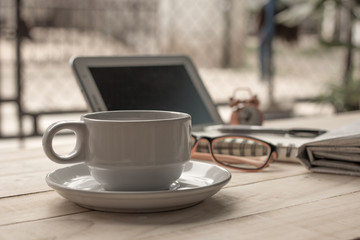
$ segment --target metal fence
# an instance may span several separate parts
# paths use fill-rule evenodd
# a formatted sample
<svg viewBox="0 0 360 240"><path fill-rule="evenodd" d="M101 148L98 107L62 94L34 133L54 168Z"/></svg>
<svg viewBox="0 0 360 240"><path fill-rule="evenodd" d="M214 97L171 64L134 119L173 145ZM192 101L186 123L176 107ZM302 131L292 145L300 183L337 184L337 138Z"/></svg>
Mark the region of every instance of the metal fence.
<svg viewBox="0 0 360 240"><path fill-rule="evenodd" d="M235 87L250 87L259 97L264 107L267 100L267 85L259 80L258 53L258 39L256 33L258 7L254 5L254 1L218 0L86 0L79 1L65 0L0 0L0 137L27 136L40 135L43 129L38 120L45 115L64 113L78 113L86 111L86 105L77 86L69 65L69 59L76 55L120 55L143 54L180 54L189 55L198 67L203 80L215 102L225 103ZM316 33L312 29L296 44L288 44L281 41L275 41L276 88L275 94L280 102L291 102L296 98L312 97L320 92L326 82L337 82L341 77L342 65L335 59L342 57L342 50L322 48L317 41ZM299 90L299 84L304 88Z"/></svg>

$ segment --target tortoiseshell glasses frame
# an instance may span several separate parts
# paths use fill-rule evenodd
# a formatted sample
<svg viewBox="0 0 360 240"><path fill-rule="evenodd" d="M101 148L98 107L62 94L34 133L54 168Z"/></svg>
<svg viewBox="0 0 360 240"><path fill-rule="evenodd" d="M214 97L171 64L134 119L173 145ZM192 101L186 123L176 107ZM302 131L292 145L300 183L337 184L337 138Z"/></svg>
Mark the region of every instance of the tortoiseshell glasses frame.
<svg viewBox="0 0 360 240"><path fill-rule="evenodd" d="M211 160L220 165L234 169L251 172L255 172L260 171L269 166L272 161L277 158L277 148L272 144L262 140L248 136L236 135L231 135L214 137L204 136L198 136L192 135L192 145L191 156L196 159Z"/></svg>

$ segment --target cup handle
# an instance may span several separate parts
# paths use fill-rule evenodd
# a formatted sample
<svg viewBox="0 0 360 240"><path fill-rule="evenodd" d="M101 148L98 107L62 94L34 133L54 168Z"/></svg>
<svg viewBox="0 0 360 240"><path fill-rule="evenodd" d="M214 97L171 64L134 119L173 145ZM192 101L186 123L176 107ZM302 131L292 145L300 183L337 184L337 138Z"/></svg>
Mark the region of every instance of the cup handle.
<svg viewBox="0 0 360 240"><path fill-rule="evenodd" d="M64 164L74 163L81 162L85 161L86 157L86 151L85 147L87 140L88 136L86 127L84 122L80 121L61 121L53 124L48 127L45 132L42 139L43 150L49 159L57 163ZM59 155L54 151L53 146L53 138L59 131L64 129L71 130L75 132L76 138L76 144L74 150L70 153L66 155Z"/></svg>

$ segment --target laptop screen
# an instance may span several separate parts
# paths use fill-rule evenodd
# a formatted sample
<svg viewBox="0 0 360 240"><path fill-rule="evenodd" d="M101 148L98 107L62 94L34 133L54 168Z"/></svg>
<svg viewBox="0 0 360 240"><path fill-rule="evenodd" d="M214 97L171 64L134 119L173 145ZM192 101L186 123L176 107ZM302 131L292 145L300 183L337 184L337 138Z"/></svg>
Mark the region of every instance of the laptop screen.
<svg viewBox="0 0 360 240"><path fill-rule="evenodd" d="M164 65L162 66L132 66L110 67L90 67L89 70L106 105L109 110L163 110L184 112L192 115L192 125L198 125L211 124L215 122L207 109L206 105L199 95L197 90L183 65Z"/></svg>

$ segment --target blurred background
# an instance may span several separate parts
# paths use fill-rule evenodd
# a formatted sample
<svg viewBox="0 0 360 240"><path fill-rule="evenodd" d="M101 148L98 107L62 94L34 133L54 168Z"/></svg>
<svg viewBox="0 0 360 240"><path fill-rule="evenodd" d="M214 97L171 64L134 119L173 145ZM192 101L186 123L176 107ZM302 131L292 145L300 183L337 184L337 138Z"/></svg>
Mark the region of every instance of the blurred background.
<svg viewBox="0 0 360 240"><path fill-rule="evenodd" d="M194 62L208 90L225 121L229 121L231 109L227 106L234 89L241 87L249 88L258 98L266 119L332 114L359 109L359 55L357 51L360 44L359 0L243 0L100 0L0 0L0 138L20 138L40 135L50 123L63 119L78 119L81 114L88 111L69 64L70 57L77 55L121 55L176 54L188 55Z"/></svg>

